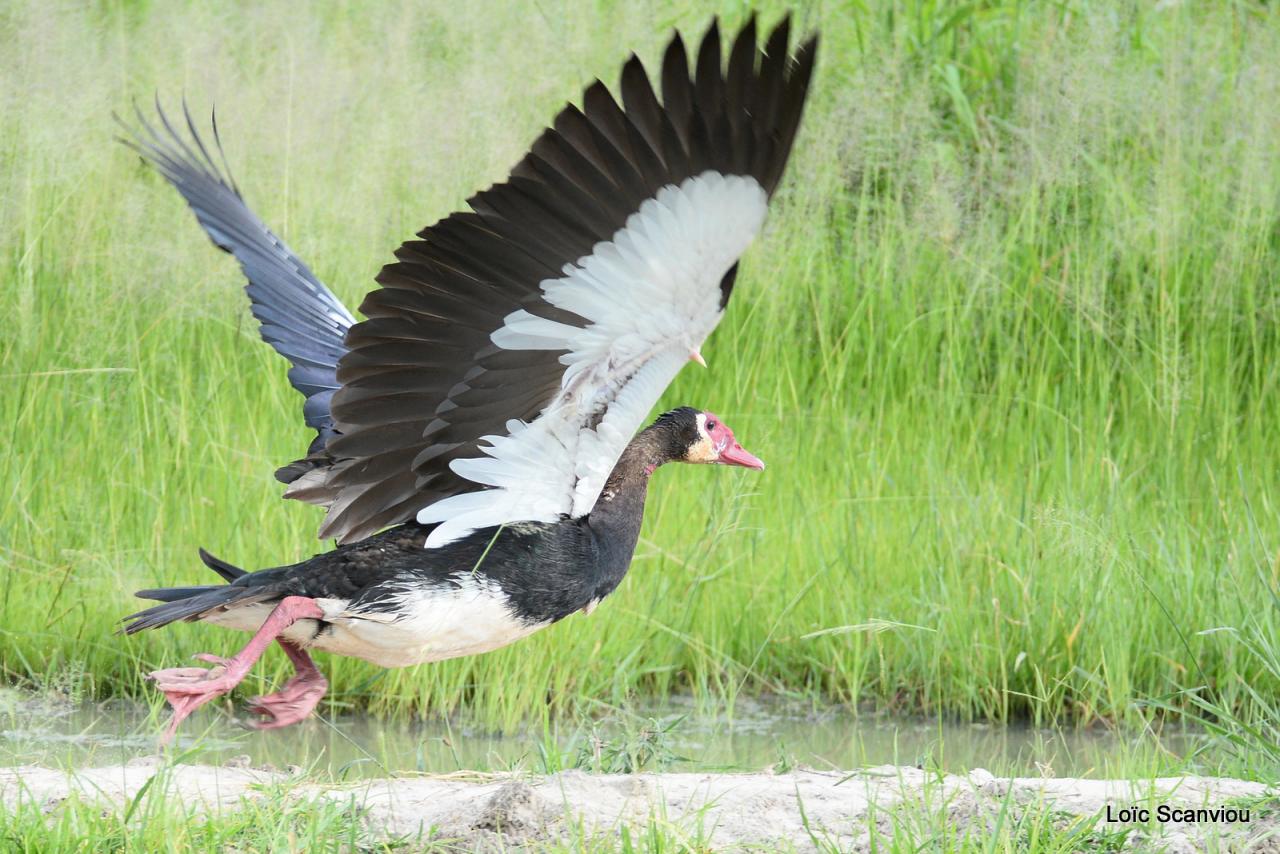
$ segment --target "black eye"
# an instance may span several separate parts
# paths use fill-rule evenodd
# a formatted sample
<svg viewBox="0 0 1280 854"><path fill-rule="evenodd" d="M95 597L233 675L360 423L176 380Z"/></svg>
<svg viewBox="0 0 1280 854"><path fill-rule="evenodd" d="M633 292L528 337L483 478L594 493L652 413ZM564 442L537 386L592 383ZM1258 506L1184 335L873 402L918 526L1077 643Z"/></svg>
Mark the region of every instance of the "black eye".
<svg viewBox="0 0 1280 854"><path fill-rule="evenodd" d="M709 420L706 424L706 429L709 431L716 429L717 423L713 420Z"/></svg>

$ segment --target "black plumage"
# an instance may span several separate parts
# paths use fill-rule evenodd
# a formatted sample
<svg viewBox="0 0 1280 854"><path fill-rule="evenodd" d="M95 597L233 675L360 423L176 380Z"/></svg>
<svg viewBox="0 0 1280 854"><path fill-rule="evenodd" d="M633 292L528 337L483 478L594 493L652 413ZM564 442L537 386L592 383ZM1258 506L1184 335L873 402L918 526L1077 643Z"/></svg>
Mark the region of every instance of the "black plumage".
<svg viewBox="0 0 1280 854"><path fill-rule="evenodd" d="M360 323L246 206L226 167L216 165L183 107L189 140L159 111L159 130L144 119L128 143L180 191L215 244L238 259L263 337L292 362L290 381L305 397L305 422L318 431L306 457L277 471L288 496L328 508L321 535L339 539L338 549L295 564L249 573L201 551L202 560L227 583L139 591L160 603L126 617L125 634L196 618L254 633L247 646L231 658L203 655L215 668L172 668L151 674L174 708L169 735L192 710L235 687L267 646L278 641L298 671L280 691L254 701L265 726L284 726L308 715L328 686L306 651L313 648L397 666L489 651L601 601L625 576L638 540L649 476L672 460L764 468L714 415L685 407L667 413L624 445L662 389L714 328L732 294L741 253L758 230L791 151L813 67L816 37L788 56L790 24L784 19L759 49L753 17L723 53L718 23L709 28L692 63L678 34L663 55L658 93L634 54L623 67L618 99L599 80L586 89L581 107L566 106L504 181L470 198L470 211L451 215L400 246L361 306L366 319Z"/></svg>
<svg viewBox="0 0 1280 854"><path fill-rule="evenodd" d="M337 373L343 387L333 396L332 411L339 433L325 449L337 462L324 475L287 494L329 507L320 533L346 543L406 519L438 499L477 488L448 468L451 461L477 456L480 436L504 433L507 419L533 420L558 390L563 370L558 351L520 351L518 363L490 343L488 334L516 309L581 326L582 320L545 302L537 286L619 230L642 203L663 187L708 170L753 176L770 195L782 174L800 118L814 58L814 38L787 61L789 22L785 19L769 37L764 55L757 49L754 17L740 32L723 67L718 24L713 24L700 44L694 76L690 76L684 44L677 34L663 57L660 103L640 61L633 56L623 69L621 106L598 80L586 90L582 109L567 106L512 172L512 177L468 200L474 213L454 214L403 245L360 308L368 319L352 327ZM722 281L722 307L731 295L736 267ZM460 361L442 365L440 348L466 356ZM398 344L393 361L386 358L390 343Z"/></svg>
<svg viewBox="0 0 1280 854"><path fill-rule="evenodd" d="M663 414L631 443L606 486L607 500L589 516L555 522L484 528L437 549L425 550L421 547L432 526L407 523L295 564L247 573L201 550L203 562L227 581L227 585L139 590L136 596L165 603L127 616L126 635L180 621L206 618L214 611L260 603L272 604L288 596L349 600L348 610L357 613L397 608L397 594L408 584L425 590L453 585L462 577L476 572L499 586L517 616L531 625L555 622L610 594L627 572L638 537L650 472L664 463L682 459L699 438L695 409L684 407ZM329 629L320 624L317 638Z"/></svg>

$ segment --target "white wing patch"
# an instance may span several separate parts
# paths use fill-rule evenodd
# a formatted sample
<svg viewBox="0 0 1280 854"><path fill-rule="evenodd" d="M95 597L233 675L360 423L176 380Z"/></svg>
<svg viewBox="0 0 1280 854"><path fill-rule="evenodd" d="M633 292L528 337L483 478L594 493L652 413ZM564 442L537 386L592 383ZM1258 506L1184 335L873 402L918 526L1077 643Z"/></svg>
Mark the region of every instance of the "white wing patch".
<svg viewBox="0 0 1280 854"><path fill-rule="evenodd" d="M552 521L563 515L581 516L591 511L610 472L644 418L688 359L715 327L721 316L719 283L762 227L768 197L754 178L708 171L662 190L643 204L609 242L597 244L590 255L564 267L563 276L539 284L547 302L587 319L585 328L541 318L523 310L512 313L490 339L507 350L568 350L559 360L566 366L559 395L530 423L508 421L506 436L485 436L484 457L456 460L450 466L460 476L490 488L440 500L417 513L419 523L441 522L426 540L428 548L445 544L481 527L520 521Z"/></svg>

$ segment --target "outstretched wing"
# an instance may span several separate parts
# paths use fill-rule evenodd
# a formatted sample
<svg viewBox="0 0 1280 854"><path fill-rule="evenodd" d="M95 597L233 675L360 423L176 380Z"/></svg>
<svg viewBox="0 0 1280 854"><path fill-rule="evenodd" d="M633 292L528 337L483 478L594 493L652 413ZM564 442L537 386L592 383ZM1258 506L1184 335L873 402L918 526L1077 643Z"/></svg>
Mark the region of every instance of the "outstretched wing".
<svg viewBox="0 0 1280 854"><path fill-rule="evenodd" d="M453 214L402 246L361 308L368 319L349 329L331 407L336 431L325 449L337 462L299 478L285 494L329 507L321 533L348 542L409 518L438 523L427 543L436 546L483 526L588 513L615 462L659 395L720 319L733 287L737 260L762 224L768 199L781 177L800 119L816 50L815 38L788 55L789 25L785 19L758 49L754 18L734 39L725 68L717 24L704 37L691 74L684 42L676 35L663 57L660 102L641 63L634 55L622 70L621 106L599 81L586 91L582 109L567 107L538 139L508 180L470 199L471 212Z"/></svg>
<svg viewBox="0 0 1280 854"><path fill-rule="evenodd" d="M248 281L246 290L263 339L290 361L289 381L304 397L305 424L318 430L309 458L277 470L277 477L287 483L324 462L324 445L335 435L329 402L339 385L336 376L338 362L347 351L343 338L356 320L332 292L249 210L225 165L215 117L212 121L212 142L224 167L220 168L201 139L184 104L183 115L188 137L172 124L157 102L158 129L136 110L137 127L122 124L131 136L122 140L161 173L181 194L214 244L235 257Z"/></svg>

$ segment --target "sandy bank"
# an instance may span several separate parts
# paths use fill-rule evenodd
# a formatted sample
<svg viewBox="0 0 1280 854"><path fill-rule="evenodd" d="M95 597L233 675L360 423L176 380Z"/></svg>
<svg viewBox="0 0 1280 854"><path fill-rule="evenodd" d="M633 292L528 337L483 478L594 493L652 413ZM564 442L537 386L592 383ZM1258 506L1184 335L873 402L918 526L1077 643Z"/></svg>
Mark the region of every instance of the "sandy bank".
<svg viewBox="0 0 1280 854"><path fill-rule="evenodd" d="M326 785L275 771L238 767L179 765L155 782L150 790L204 811L234 809L246 798L261 797L263 786L283 786L291 798L333 798L356 805L373 836L417 838L433 829L434 838L453 838L470 848L557 839L573 826L600 834L615 833L622 824L643 825L652 819L722 849L766 845L809 851L828 844L840 850L866 850L874 833L891 836L895 825L940 826L982 835L1002 820L1004 827L1028 811L1051 814L1063 825L1082 815L1099 834L1131 826L1106 820L1108 804L1114 817L1123 807L1167 805L1167 809L1235 808L1237 818L1248 812L1249 822L1179 821L1132 826L1126 845L1144 847L1158 838L1163 851L1199 851L1212 844L1232 850L1280 851L1280 815L1264 784L1221 778L1165 778L1138 782L1065 778L998 778L978 769L964 776L933 776L917 769L887 766L851 772L794 771L786 773L592 775L574 770L549 776L479 775L420 776ZM122 765L67 772L33 766L0 769L0 802L8 809L27 800L51 812L74 790L83 798L118 808L136 795L161 767L153 758Z"/></svg>

